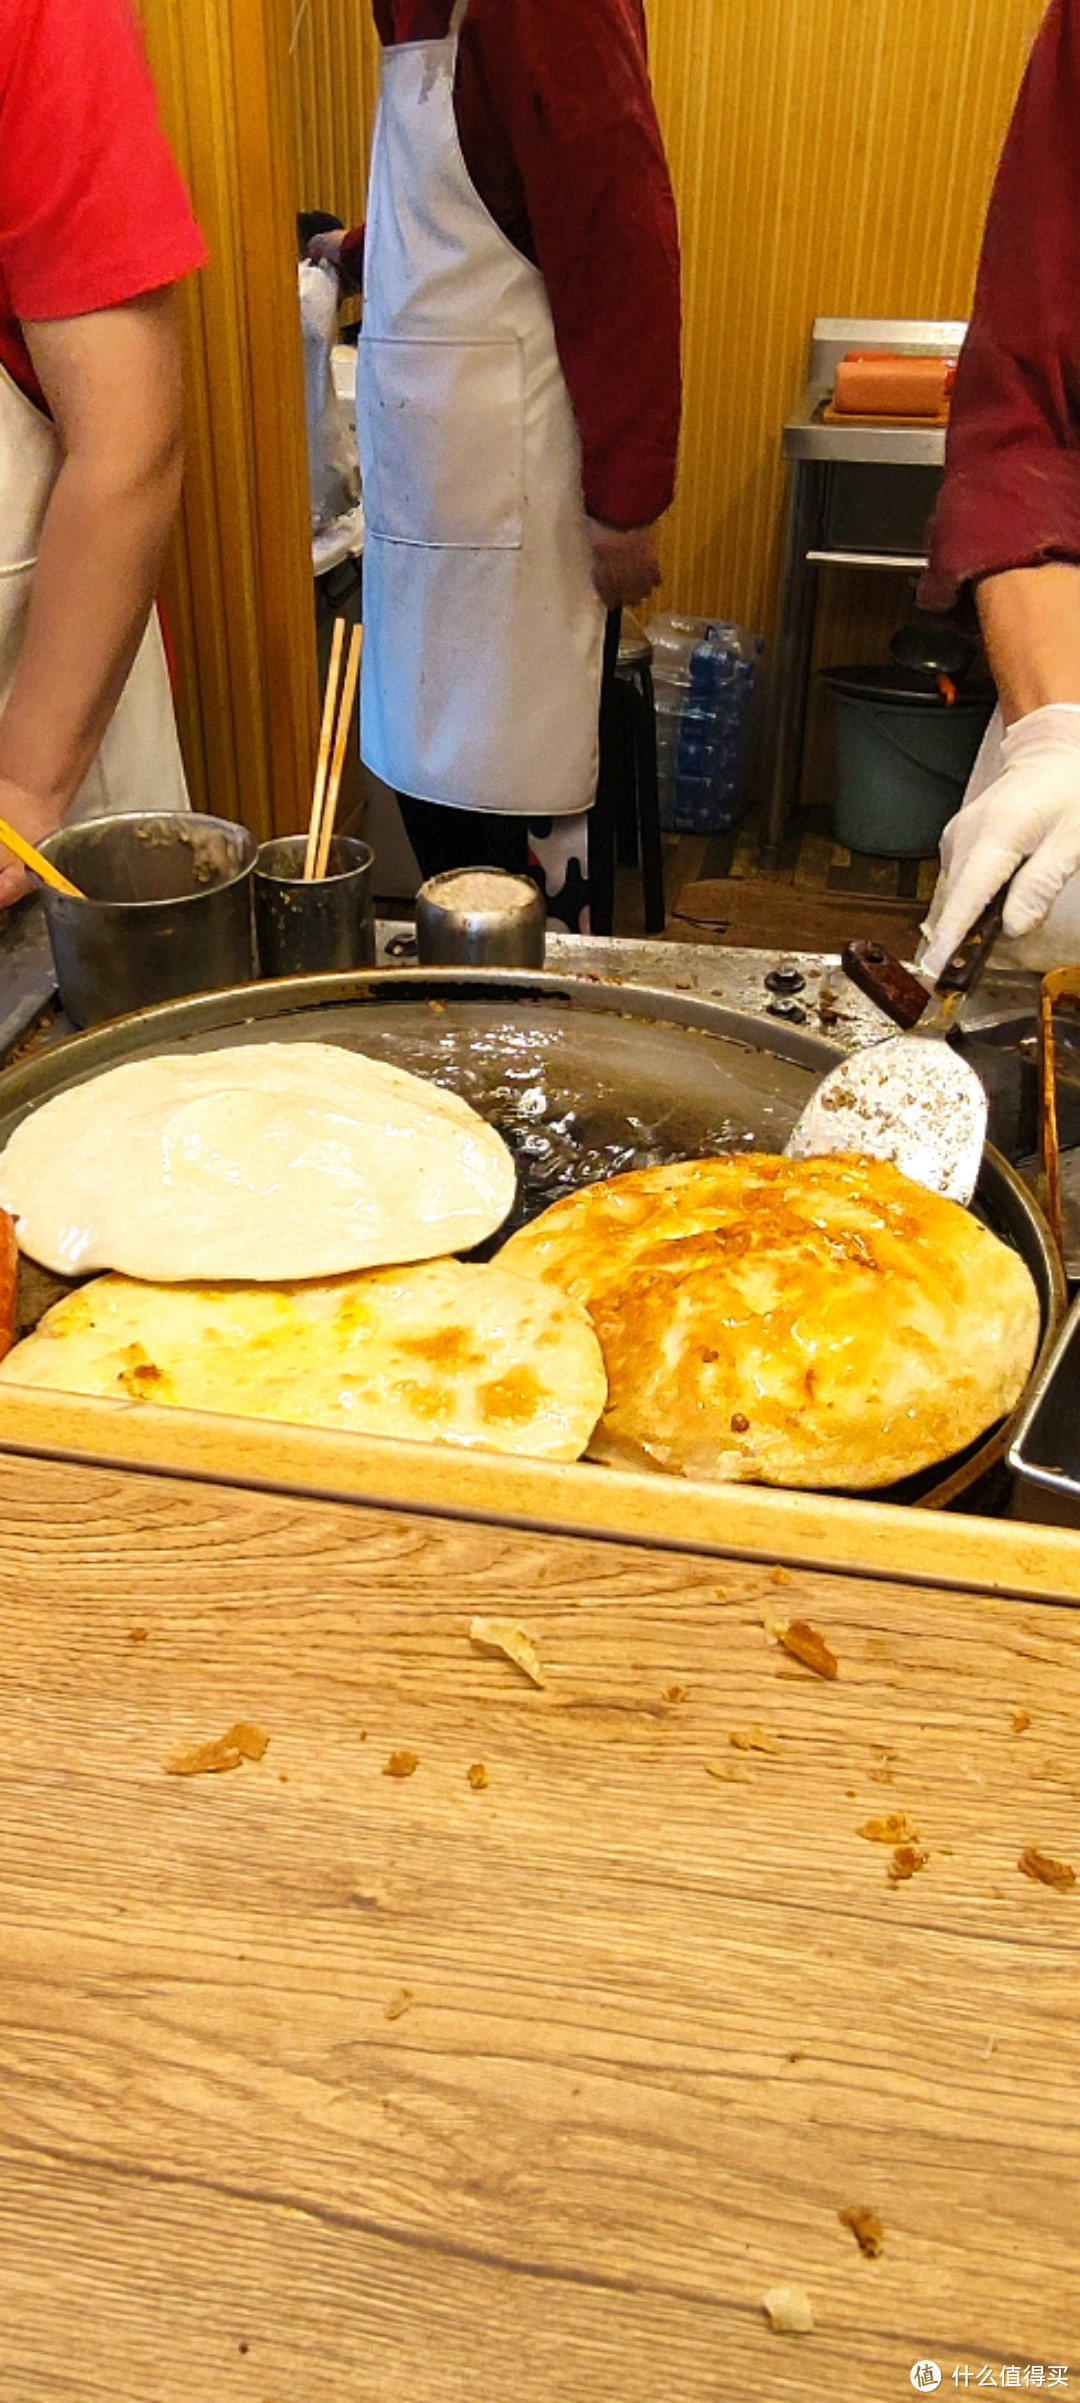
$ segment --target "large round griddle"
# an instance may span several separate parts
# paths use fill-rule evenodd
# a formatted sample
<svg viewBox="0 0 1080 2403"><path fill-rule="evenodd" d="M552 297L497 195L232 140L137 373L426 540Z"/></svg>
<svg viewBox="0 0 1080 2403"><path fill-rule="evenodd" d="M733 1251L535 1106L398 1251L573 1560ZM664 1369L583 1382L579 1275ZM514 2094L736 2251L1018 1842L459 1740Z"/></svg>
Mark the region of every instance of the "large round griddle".
<svg viewBox="0 0 1080 2403"><path fill-rule="evenodd" d="M518 1160L518 1195L513 1217L500 1236L583 1183L666 1161L743 1149L780 1151L816 1079L842 1055L823 1037L694 996L547 973L393 969L357 975L301 978L233 989L143 1011L72 1039L0 1075L0 1149L23 1117L59 1092L133 1058L264 1041L321 1041L365 1052L457 1091L502 1132ZM1001 1156L987 1147L975 1207L989 1225L1024 1256L1037 1283L1044 1321L1037 1375L1064 1310L1064 1280L1044 1223L1027 1190ZM938 1508L970 1490L1003 1457L1013 1421L953 1460L877 1497ZM26 1333L65 1286L23 1262L18 1326Z"/></svg>

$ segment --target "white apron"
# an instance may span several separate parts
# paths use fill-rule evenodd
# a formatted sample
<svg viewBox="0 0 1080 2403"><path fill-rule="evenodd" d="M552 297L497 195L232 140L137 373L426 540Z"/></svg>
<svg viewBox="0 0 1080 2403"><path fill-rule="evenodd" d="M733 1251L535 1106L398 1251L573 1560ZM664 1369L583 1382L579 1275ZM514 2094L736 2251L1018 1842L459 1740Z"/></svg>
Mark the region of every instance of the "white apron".
<svg viewBox="0 0 1080 2403"><path fill-rule="evenodd" d="M468 2L459 0L448 38L386 50L373 149L365 250L364 311L358 382L358 421L365 516L362 754L366 764L390 786L417 798L462 808L541 817L585 811L595 799L604 611L592 587L577 433L542 277L499 230L471 185L453 114L458 32Z"/></svg>
<svg viewBox="0 0 1080 2403"><path fill-rule="evenodd" d="M66 822L128 811L187 809L190 805L181 759L161 634L155 610L100 750L66 812ZM8 698L23 643L40 532L61 464L60 445L53 425L0 366L0 712Z"/></svg>

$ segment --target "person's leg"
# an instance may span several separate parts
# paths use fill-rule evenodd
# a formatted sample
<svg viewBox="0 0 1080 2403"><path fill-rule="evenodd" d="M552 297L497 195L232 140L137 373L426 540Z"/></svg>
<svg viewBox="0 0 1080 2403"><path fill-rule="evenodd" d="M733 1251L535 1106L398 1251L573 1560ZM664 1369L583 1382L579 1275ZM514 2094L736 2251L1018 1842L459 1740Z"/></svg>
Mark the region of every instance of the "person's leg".
<svg viewBox="0 0 1080 2403"><path fill-rule="evenodd" d="M576 815L533 820L529 828L530 864L545 895L548 923L554 930L586 935L592 930L611 933L614 903L616 805L619 791L617 665L622 611L609 612L605 633L600 701L600 760L597 796L592 808Z"/></svg>
<svg viewBox="0 0 1080 2403"><path fill-rule="evenodd" d="M491 867L519 874L528 873L528 830L526 820L499 813L463 810L398 794L398 801L405 829L420 867L422 880L462 867Z"/></svg>

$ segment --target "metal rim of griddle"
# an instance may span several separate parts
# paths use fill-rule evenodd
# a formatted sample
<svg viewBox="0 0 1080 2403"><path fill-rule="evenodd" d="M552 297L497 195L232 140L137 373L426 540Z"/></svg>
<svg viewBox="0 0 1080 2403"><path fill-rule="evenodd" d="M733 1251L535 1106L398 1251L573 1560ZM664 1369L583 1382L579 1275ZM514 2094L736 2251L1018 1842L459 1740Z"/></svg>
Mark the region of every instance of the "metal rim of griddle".
<svg viewBox="0 0 1080 2403"><path fill-rule="evenodd" d="M305 976L224 988L148 1008L83 1032L0 1074L0 1148L30 1110L57 1093L148 1050L258 1023L371 999L538 1003L683 1026L821 1073L846 1056L838 1044L779 1019L768 1021L710 998L600 978L533 970L394 968ZM983 1439L946 1464L944 1477L932 1470L888 1489L863 1489L858 1498L943 1509L956 1501L1003 1463L1032 1391L1045 1372L1066 1309L1067 1291L1061 1261L1034 1197L1004 1157L987 1144L976 1197L993 1229L1021 1252L1036 1282L1043 1318L1042 1337L1027 1389L1016 1409Z"/></svg>

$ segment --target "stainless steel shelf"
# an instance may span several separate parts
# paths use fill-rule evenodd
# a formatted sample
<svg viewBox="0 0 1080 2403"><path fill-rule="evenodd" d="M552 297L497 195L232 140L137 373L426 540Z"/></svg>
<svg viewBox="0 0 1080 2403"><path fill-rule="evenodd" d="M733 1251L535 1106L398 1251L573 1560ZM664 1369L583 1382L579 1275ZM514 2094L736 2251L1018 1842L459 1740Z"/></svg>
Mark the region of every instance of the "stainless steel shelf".
<svg viewBox="0 0 1080 2403"><path fill-rule="evenodd" d="M808 549L804 556L810 565L847 568L892 570L922 573L927 564L926 556L920 555L901 555L877 552L857 552L834 549Z"/></svg>

